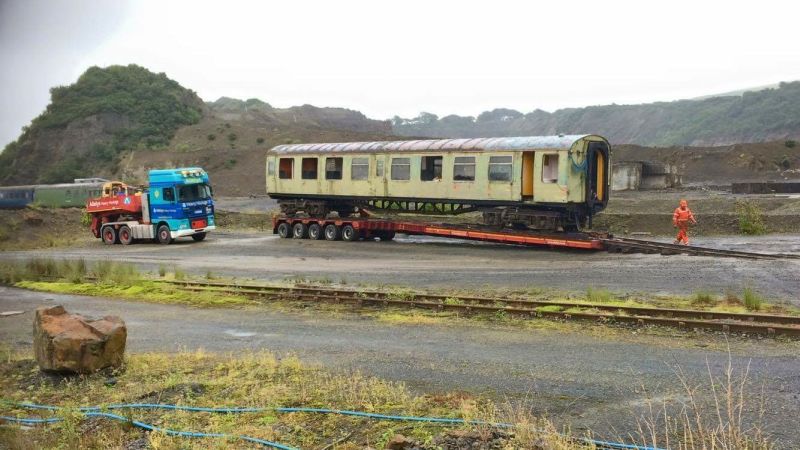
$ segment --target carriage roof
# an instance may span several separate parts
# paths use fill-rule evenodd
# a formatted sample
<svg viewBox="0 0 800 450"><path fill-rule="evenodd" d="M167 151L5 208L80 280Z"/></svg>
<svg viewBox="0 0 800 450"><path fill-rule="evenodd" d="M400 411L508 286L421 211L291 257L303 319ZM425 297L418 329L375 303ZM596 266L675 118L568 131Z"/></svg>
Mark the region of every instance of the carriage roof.
<svg viewBox="0 0 800 450"><path fill-rule="evenodd" d="M338 143L317 143L277 145L268 152L280 155L325 153L389 153L412 152L451 151L494 151L552 149L570 149L577 141L594 135L568 135L480 138L440 139L385 141ZM599 139L606 140L597 135Z"/></svg>

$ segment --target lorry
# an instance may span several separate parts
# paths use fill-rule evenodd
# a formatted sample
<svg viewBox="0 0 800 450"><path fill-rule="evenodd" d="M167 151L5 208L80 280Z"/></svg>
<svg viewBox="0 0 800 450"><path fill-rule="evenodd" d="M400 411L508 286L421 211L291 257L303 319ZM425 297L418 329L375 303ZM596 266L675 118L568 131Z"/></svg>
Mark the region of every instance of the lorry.
<svg viewBox="0 0 800 450"><path fill-rule="evenodd" d="M100 197L87 199L86 211L91 220L90 228L94 236L109 245L116 244L128 245L138 240L151 240L163 244L170 244L175 238L190 237L195 241L202 241L208 233L216 228L215 223L213 193L207 172L197 167L152 170L148 171L148 187L137 188L118 181L104 183Z"/></svg>

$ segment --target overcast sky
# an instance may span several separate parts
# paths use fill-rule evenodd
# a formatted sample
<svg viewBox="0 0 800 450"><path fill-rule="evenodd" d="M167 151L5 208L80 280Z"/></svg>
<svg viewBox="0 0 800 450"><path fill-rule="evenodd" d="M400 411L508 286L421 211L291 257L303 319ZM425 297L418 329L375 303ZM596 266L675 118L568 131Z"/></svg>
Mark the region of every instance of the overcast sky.
<svg viewBox="0 0 800 450"><path fill-rule="evenodd" d="M800 41L797 22L800 6L788 1L751 2L675 0L670 2L622 1L396 1L178 1L0 0L0 146L18 137L20 128L41 112L49 101L49 87L73 82L88 66L135 63L166 74L210 101L222 96L262 99L277 107L305 104L354 108L373 118L414 117L422 110L439 114L476 115L487 108L510 107L524 112L611 103L636 103L687 98L800 78Z"/></svg>

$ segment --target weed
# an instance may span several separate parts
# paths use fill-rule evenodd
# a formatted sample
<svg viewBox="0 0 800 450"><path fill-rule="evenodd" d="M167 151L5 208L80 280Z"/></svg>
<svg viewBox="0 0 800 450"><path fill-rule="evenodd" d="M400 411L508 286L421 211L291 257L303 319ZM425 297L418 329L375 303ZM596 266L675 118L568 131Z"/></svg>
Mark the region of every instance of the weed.
<svg viewBox="0 0 800 450"><path fill-rule="evenodd" d="M464 303L463 301L458 298L454 297L449 297L444 300L444 304L449 305L460 305Z"/></svg>
<svg viewBox="0 0 800 450"><path fill-rule="evenodd" d="M760 310L764 302L762 296L751 287L744 287L743 296L743 301L746 308L750 310L756 311Z"/></svg>
<svg viewBox="0 0 800 450"><path fill-rule="evenodd" d="M207 137L208 141L214 141L216 139L216 135L214 134L208 134Z"/></svg>
<svg viewBox="0 0 800 450"><path fill-rule="evenodd" d="M786 140L784 144L786 148L793 148L796 146L797 142L794 140Z"/></svg>
<svg viewBox="0 0 800 450"><path fill-rule="evenodd" d="M265 140L263 137L259 137L256 139L256 143L259 144L263 144Z"/></svg>
<svg viewBox="0 0 800 450"><path fill-rule="evenodd" d="M227 135L227 139L231 142L235 141L237 139L237 135L234 133L232 132Z"/></svg>
<svg viewBox="0 0 800 450"><path fill-rule="evenodd" d="M747 200L737 200L735 204L735 208L738 218L739 229L740 233L747 235L761 235L767 232L763 216L764 214L762 209L758 205L751 201Z"/></svg>
<svg viewBox="0 0 800 450"><path fill-rule="evenodd" d="M389 291L387 298L392 300L411 301L415 299L416 295L414 292L408 289L396 288Z"/></svg>
<svg viewBox="0 0 800 450"><path fill-rule="evenodd" d="M205 278L208 280L213 280L217 278L213 272L209 270L206 273Z"/></svg>
<svg viewBox="0 0 800 450"><path fill-rule="evenodd" d="M186 273L182 270L176 267L173 270L174 279L177 280L182 281L180 280L185 280L187 277Z"/></svg>
<svg viewBox="0 0 800 450"><path fill-rule="evenodd" d="M594 288L591 287L587 288L586 299L588 302L597 303L604 303L608 302L612 300L612 296L611 292L606 289L600 288Z"/></svg>
<svg viewBox="0 0 800 450"><path fill-rule="evenodd" d="M713 306L717 304L717 299L715 295L708 291L702 290L694 293L691 302L693 305L700 306Z"/></svg>
<svg viewBox="0 0 800 450"><path fill-rule="evenodd" d="M158 268L158 273L159 277L164 278L166 275L166 266L162 264L160 264Z"/></svg>
<svg viewBox="0 0 800 450"><path fill-rule="evenodd" d="M560 306L556 305L546 305L544 306L540 306L534 309L538 312L559 312L563 310L564 309Z"/></svg>

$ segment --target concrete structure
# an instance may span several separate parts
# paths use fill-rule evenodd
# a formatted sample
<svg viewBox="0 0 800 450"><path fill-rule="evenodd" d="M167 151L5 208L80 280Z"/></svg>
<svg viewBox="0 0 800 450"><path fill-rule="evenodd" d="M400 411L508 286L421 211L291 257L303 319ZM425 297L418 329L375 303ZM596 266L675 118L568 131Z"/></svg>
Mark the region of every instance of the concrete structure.
<svg viewBox="0 0 800 450"><path fill-rule="evenodd" d="M639 190L662 189L677 187L681 185L681 175L679 174L675 165L660 162L646 161L624 161L613 164L612 175L612 191Z"/></svg>

